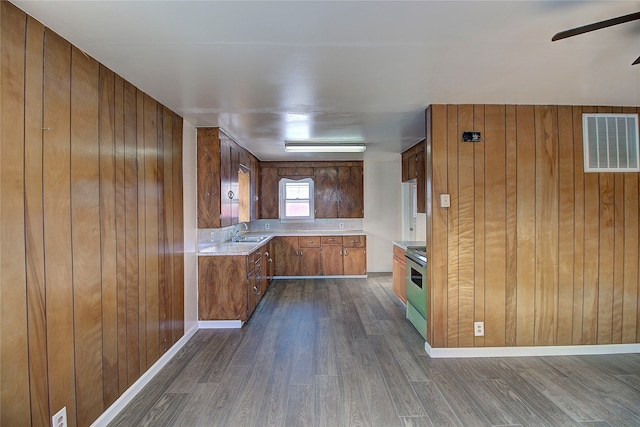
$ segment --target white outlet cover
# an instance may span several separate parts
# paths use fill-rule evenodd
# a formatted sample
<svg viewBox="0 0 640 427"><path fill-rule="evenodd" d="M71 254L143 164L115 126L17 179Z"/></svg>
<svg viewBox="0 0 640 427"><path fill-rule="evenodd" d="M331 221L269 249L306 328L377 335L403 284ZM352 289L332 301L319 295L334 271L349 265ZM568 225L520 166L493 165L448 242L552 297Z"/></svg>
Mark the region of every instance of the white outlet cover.
<svg viewBox="0 0 640 427"><path fill-rule="evenodd" d="M52 421L52 426L55 427L66 427L68 426L67 422L67 418L66 407L63 407L63 408L54 415L53 414Z"/></svg>

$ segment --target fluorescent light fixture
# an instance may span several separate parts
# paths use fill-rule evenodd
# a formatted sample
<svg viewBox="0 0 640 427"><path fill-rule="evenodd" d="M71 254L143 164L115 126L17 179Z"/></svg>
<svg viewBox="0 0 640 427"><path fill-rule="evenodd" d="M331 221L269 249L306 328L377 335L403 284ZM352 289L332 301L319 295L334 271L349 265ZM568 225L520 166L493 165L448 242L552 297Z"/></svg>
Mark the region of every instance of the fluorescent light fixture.
<svg viewBox="0 0 640 427"><path fill-rule="evenodd" d="M313 152L320 153L318 152L326 153L337 152L341 153L352 152L364 152L367 146L363 143L337 143L335 142L331 143L309 142L285 142L285 151L290 152Z"/></svg>

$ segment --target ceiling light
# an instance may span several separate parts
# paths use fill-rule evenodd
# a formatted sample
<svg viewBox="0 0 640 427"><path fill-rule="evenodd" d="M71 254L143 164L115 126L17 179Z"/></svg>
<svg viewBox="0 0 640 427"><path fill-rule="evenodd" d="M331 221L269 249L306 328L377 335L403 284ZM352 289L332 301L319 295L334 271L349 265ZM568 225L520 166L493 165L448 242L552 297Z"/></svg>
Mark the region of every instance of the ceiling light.
<svg viewBox="0 0 640 427"><path fill-rule="evenodd" d="M348 152L363 152L367 149L364 143L330 143L308 142L285 142L285 151L290 152L322 152L324 153L339 152L343 153Z"/></svg>

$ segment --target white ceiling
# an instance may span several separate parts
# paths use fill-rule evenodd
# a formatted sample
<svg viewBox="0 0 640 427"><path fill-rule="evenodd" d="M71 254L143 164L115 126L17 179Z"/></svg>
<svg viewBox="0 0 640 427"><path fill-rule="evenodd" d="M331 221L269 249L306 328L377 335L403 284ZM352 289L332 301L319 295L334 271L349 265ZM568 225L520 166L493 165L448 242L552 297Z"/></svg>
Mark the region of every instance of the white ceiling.
<svg viewBox="0 0 640 427"><path fill-rule="evenodd" d="M172 1L11 1L40 21L196 126L221 126L261 160L292 160L309 158L284 153L284 139L364 140L368 148L364 154L326 155L326 159L388 160L424 137L424 107L438 103L511 103L515 104L640 105L640 66L629 65L640 55L640 20L551 43L551 36L559 31L639 11L640 1Z"/></svg>

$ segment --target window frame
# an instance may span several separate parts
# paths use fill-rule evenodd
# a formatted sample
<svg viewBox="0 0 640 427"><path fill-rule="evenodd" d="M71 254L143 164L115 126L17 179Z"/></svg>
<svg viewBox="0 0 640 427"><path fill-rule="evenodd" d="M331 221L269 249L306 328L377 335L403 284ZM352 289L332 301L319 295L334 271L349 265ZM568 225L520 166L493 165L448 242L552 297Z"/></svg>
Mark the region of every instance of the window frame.
<svg viewBox="0 0 640 427"><path fill-rule="evenodd" d="M315 220L314 195L314 183L313 178L309 177L299 179L281 178L279 182L279 218L281 222L312 222ZM304 217L296 216L286 216L286 204L287 200L308 200L306 199L286 199L286 193L285 189L287 184L294 183L298 184L303 183L308 183L309 187L309 197L308 201L309 207L309 215Z"/></svg>

